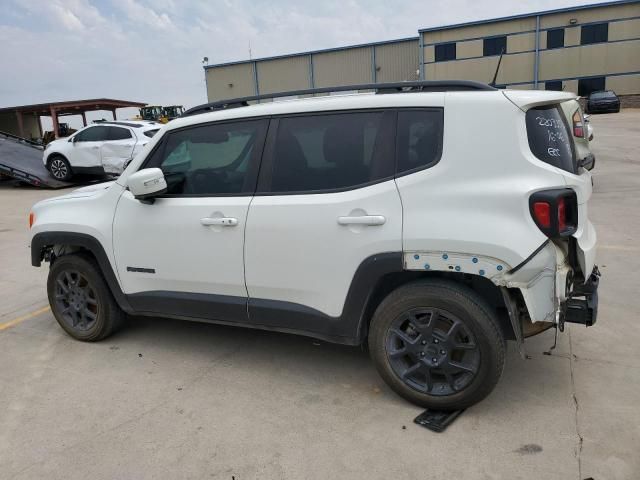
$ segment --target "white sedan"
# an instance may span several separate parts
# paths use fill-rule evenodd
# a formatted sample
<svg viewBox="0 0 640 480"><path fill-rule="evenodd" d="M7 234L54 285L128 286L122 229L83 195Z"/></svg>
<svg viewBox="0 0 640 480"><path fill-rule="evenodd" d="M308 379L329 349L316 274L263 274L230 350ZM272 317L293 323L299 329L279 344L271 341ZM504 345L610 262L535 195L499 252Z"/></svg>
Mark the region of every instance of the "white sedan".
<svg viewBox="0 0 640 480"><path fill-rule="evenodd" d="M106 121L93 124L78 131L69 137L56 140L49 143L45 148L43 156L44 165L55 179L66 181L76 174L86 174L99 175L112 174L117 175L121 173L129 162L150 140L157 131L163 126L159 123L147 121Z"/></svg>

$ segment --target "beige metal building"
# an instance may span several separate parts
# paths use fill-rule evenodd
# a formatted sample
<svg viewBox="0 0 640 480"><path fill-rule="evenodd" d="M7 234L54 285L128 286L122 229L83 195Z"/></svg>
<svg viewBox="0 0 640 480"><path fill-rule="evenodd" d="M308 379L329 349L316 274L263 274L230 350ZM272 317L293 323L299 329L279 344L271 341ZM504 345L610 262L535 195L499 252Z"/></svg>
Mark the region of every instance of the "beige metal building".
<svg viewBox="0 0 640 480"><path fill-rule="evenodd" d="M464 79L488 82L492 81L500 53L504 53L496 84L510 88L568 90L584 95L596 90L611 89L620 95L640 95L640 0L619 0L592 5L581 6L420 30L418 37L215 65L205 66L205 76L209 101L312 88L424 79L429 80Z"/></svg>

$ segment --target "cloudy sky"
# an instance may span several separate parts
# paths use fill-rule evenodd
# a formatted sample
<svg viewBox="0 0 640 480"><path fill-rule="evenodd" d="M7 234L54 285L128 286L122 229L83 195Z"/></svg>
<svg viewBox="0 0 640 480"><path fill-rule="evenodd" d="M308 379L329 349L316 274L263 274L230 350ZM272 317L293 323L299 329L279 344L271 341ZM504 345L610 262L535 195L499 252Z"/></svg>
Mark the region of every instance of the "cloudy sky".
<svg viewBox="0 0 640 480"><path fill-rule="evenodd" d="M0 63L3 67L0 77L0 106L100 97L110 97L159 104L182 104L190 106L206 101L202 57L207 56L212 64L249 58L249 43L253 58L417 35L420 28L597 2L586 0L431 0L395 2L390 0L43 0L0 0Z"/></svg>

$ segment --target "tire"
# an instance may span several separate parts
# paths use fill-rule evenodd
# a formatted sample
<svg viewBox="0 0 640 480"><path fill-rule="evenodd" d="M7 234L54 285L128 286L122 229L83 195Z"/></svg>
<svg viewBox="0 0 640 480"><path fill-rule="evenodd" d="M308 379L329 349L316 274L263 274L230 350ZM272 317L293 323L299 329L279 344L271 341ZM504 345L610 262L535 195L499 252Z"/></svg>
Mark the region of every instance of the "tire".
<svg viewBox="0 0 640 480"><path fill-rule="evenodd" d="M96 263L88 255L80 254L72 254L59 257L53 263L50 269L47 284L47 291L50 305L53 313L60 326L72 337L78 340L90 342L102 340L116 331L123 323L125 316L124 312L119 308Z"/></svg>
<svg viewBox="0 0 640 480"><path fill-rule="evenodd" d="M67 159L61 155L54 155L49 158L48 162L47 167L52 176L57 180L62 181L67 181L72 178L73 174L71 167Z"/></svg>
<svg viewBox="0 0 640 480"><path fill-rule="evenodd" d="M468 287L451 281L436 279L429 279L410 283L395 290L384 299L377 309L371 322L368 341L370 354L379 373L392 390L407 400L422 407L446 411L464 409L484 399L493 389L499 380L504 367L506 342L493 311L481 297Z"/></svg>

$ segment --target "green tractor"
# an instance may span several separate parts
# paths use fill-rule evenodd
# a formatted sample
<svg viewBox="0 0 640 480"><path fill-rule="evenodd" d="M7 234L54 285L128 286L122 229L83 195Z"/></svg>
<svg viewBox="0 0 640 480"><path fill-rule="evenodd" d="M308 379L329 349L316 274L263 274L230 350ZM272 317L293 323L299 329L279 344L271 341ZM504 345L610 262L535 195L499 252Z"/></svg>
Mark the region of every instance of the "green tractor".
<svg viewBox="0 0 640 480"><path fill-rule="evenodd" d="M175 105L171 106L167 106L163 108L164 117L166 118L166 121L169 121L179 117L180 116L185 112L184 107L181 105Z"/></svg>
<svg viewBox="0 0 640 480"><path fill-rule="evenodd" d="M146 106L139 109L139 119L144 120L154 121L158 121L158 122L162 121L163 115L163 107L159 106Z"/></svg>

